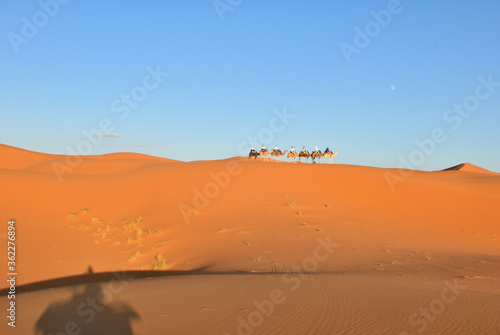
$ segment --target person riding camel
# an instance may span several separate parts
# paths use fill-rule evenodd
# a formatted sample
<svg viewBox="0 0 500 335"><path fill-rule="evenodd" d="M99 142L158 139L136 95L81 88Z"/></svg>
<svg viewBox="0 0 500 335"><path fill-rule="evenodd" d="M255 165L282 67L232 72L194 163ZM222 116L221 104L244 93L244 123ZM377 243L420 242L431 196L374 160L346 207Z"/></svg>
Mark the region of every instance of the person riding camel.
<svg viewBox="0 0 500 335"><path fill-rule="evenodd" d="M268 151L267 147L263 145L262 144L261 151L266 152Z"/></svg>
<svg viewBox="0 0 500 335"><path fill-rule="evenodd" d="M329 147L327 147L325 151L325 153L329 153L328 154L332 152L330 151Z"/></svg>
<svg viewBox="0 0 500 335"><path fill-rule="evenodd" d="M278 147L277 144L274 149L275 152L277 153L281 153L281 151Z"/></svg>
<svg viewBox="0 0 500 335"><path fill-rule="evenodd" d="M315 148L314 152L319 154L320 152L317 146L315 146Z"/></svg>
<svg viewBox="0 0 500 335"><path fill-rule="evenodd" d="M255 150L254 146L252 146L250 152L251 153L257 153L256 148Z"/></svg>
<svg viewBox="0 0 500 335"><path fill-rule="evenodd" d="M291 153L295 153L295 150L293 146L292 146L290 150Z"/></svg>
<svg viewBox="0 0 500 335"><path fill-rule="evenodd" d="M304 145L301 151L301 152L305 153L307 151Z"/></svg>

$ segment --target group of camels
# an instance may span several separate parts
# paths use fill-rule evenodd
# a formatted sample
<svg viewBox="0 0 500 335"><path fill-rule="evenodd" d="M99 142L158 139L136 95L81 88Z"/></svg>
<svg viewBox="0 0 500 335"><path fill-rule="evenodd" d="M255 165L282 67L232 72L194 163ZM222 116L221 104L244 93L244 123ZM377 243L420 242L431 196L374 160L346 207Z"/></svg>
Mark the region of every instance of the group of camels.
<svg viewBox="0 0 500 335"><path fill-rule="evenodd" d="M265 162L270 158L276 157L277 162L281 162L281 156L287 155L287 161L290 162L292 158L295 164L297 157L301 163L301 157L306 157L306 163L310 157L313 164L315 162L315 158L318 158L318 162L321 163L321 157L325 158L324 159L324 163L326 163L326 159L329 158L331 164L333 162L333 158L336 157L338 152L328 152L314 151L310 154L308 151L292 152L288 152L288 149L282 152L273 149L269 151L260 150L260 152L255 151L251 151L248 158L249 160L253 157L255 161L258 157L263 156Z"/></svg>

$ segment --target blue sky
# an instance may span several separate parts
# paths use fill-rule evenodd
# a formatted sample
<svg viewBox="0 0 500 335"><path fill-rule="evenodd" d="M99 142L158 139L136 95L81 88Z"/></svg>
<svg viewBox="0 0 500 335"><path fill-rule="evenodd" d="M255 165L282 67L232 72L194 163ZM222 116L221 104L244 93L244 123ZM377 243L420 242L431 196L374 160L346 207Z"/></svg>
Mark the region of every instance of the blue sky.
<svg viewBox="0 0 500 335"><path fill-rule="evenodd" d="M436 170L466 161L500 172L500 64L498 58L500 51L500 1L457 1L449 2L421 1L267 1L263 0L177 1L98 1L54 0L28 1L2 0L0 4L0 143L41 152L63 154L70 152L98 154L113 152L136 152L187 161L246 155L251 145L279 146L283 149L319 146L322 150L328 146L339 153L336 163L398 168L405 160L415 169ZM285 122L276 118L276 112L289 115ZM438 141L431 136L435 129L442 130ZM456 106L467 105L460 115ZM150 73L161 72L157 81ZM426 144L421 149L415 141Z"/></svg>

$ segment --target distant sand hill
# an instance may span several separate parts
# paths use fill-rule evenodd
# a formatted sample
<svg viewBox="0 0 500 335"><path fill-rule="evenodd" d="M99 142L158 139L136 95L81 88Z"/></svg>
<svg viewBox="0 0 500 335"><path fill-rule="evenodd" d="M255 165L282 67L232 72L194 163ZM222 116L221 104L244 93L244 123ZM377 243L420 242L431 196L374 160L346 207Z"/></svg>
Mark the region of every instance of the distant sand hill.
<svg viewBox="0 0 500 335"><path fill-rule="evenodd" d="M69 319L88 332L113 334L110 324L120 325L124 333L130 321L136 334L498 334L500 299L500 210L500 175L467 163L437 172L411 171L392 190L385 175L399 170L352 165L256 162L239 157L210 161L182 162L133 153L78 157L43 154L0 144L0 214L2 243L6 242L7 220L16 219L17 281L19 315L18 334L32 333L35 328L44 334L61 332ZM95 321L86 322L92 314L84 299L105 294L112 300L101 313L94 310ZM8 306L7 284L4 280L0 306ZM6 246L0 259L3 265L8 262Z"/></svg>
<svg viewBox="0 0 500 335"><path fill-rule="evenodd" d="M469 163L463 163L458 165L442 170L445 171L455 171L474 172L482 173L499 174L486 169L485 169Z"/></svg>

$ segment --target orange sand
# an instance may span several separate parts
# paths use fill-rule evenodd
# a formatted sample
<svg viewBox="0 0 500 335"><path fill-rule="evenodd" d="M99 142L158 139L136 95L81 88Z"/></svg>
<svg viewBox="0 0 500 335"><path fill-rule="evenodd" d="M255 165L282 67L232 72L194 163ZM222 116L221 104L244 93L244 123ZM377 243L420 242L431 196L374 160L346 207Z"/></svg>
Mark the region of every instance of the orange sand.
<svg viewBox="0 0 500 335"><path fill-rule="evenodd" d="M426 172L347 165L261 162L239 157L216 161L181 162L132 153L88 156L70 166L66 156L42 154L0 145L0 235L2 264L7 264L6 237L8 219L16 219L17 313L16 329L10 328L2 314L1 333L31 334L37 326L41 334L69 334L78 327L90 333L127 334L128 323L135 334L498 334L500 299L500 174L465 163L445 171ZM79 306L89 296L103 296L104 292L110 296L111 303L97 306L94 319L87 305ZM2 281L0 303L5 315L8 304L7 283ZM387 175L400 176L391 189ZM54 166L65 173L59 179L54 172Z"/></svg>

